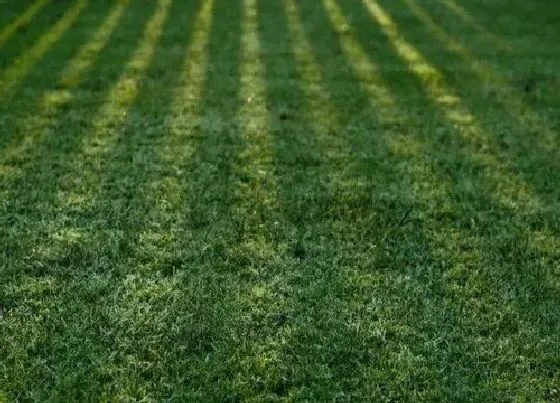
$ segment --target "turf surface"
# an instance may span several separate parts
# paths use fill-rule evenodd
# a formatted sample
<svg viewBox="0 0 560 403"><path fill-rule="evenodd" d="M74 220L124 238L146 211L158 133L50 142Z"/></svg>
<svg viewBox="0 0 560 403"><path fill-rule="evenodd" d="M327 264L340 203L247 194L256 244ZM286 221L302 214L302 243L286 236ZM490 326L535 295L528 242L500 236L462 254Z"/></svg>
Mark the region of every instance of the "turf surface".
<svg viewBox="0 0 560 403"><path fill-rule="evenodd" d="M548 1L464 0L220 0L94 1L0 0L0 401L188 401L363 400L380 401L558 401L560 397L560 55L558 48L560 6Z"/></svg>

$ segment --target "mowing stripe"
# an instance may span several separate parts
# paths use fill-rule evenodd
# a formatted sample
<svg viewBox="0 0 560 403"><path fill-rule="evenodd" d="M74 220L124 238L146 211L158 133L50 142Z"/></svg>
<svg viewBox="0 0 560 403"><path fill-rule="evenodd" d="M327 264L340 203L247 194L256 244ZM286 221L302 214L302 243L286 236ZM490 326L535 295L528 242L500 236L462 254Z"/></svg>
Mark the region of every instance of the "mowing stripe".
<svg viewBox="0 0 560 403"><path fill-rule="evenodd" d="M466 23L468 24L485 38L489 39L494 44L500 47L505 50L511 50L512 48L511 44L507 43L503 38L489 31L476 20L466 9L461 6L454 0L439 0L441 4L442 4L451 11L458 17Z"/></svg>
<svg viewBox="0 0 560 403"><path fill-rule="evenodd" d="M259 15L256 0L243 0L243 7L239 77L240 81L239 95L241 104L238 113L240 137L244 145L236 157L234 168L238 177L245 180L238 180L234 189L237 201L234 205L235 214L243 218L246 230L239 243L231 244L229 248L241 250L250 255L259 258L266 256L266 265L252 268L256 271L263 270L257 278L241 286L242 291L238 297L241 310L245 312L267 312L272 309L269 297L275 295L275 281L283 281L283 277L278 273L273 274L265 270L278 261L279 254L275 244L270 239L270 235L283 219L278 212L278 190L277 179L273 173L274 161L274 154L271 136L270 116L267 107L267 89L265 67L261 59L261 47L258 30ZM268 353L261 337L256 337L248 346L250 351L240 359L250 365L256 360L265 360ZM254 325L252 314L242 315L242 320L248 328Z"/></svg>
<svg viewBox="0 0 560 403"><path fill-rule="evenodd" d="M337 31L341 47L352 68L361 88L368 97L371 109L381 124L390 126L396 122L407 122L408 118L406 111L402 110L387 84L380 75L379 67L370 58L350 29L350 24L344 15L340 7L335 0L321 0L331 22L332 28ZM417 152L422 147L413 137L396 132L381 130L379 135L395 154L407 156ZM439 186L433 189L433 196L442 196L446 193L444 187ZM418 167L417 171L429 172L429 167Z"/></svg>
<svg viewBox="0 0 560 403"><path fill-rule="evenodd" d="M242 122L246 123L245 128L247 138L253 140L255 149L247 152L253 156L253 152L264 151L269 147L263 147L267 142L267 138L266 133L261 132L262 129L268 130L266 103L264 96L266 85L264 77L264 67L260 59L260 44L258 34L258 11L256 5L256 0L244 0L244 17L242 25L242 43L241 66L240 72L241 76L241 94L243 105L241 112Z"/></svg>
<svg viewBox="0 0 560 403"><path fill-rule="evenodd" d="M0 74L0 97L3 96L22 80L29 72L33 65L38 62L61 37L71 28L78 18L87 3L87 0L78 0L66 13L47 33L43 35L35 45L23 52L23 55L16 60L13 65Z"/></svg>
<svg viewBox="0 0 560 403"><path fill-rule="evenodd" d="M443 77L433 66L429 65L421 55L400 36L393 22L381 8L370 0L362 0L368 4L368 9L390 38L399 55L406 61L413 73L419 77L428 90L428 95L443 111L448 121L464 139L474 142L473 149L480 150L474 153L474 162L484 167L492 167L500 171L501 179L499 183L494 182L499 203L507 209L515 211L524 205L538 203L540 209L546 209L527 189L526 184L519 178L502 169L496 157L487 151L494 148L488 142L488 137L476 123L474 117L464 109L459 99L447 88L443 87ZM344 47L346 56L350 59L362 87L372 98L378 93L389 93L386 83L377 77L375 82L376 90L372 92L371 87L373 75L363 74L356 66L367 66L375 72L376 67L354 38L347 31L348 22L342 14L339 7L334 0L322 0L330 16L333 27L343 27L340 37L341 43L347 43ZM409 136L398 136L387 140L397 154L416 158L425 148L423 144ZM443 197L450 192L449 183L438 183L437 187L430 184L431 190L430 197ZM436 178L440 176L428 165L419 160L412 173L431 173L431 177ZM399 116L405 115L393 98L386 98L385 102L391 101ZM375 105L375 101L372 100L372 108L382 121L388 120ZM548 234L532 231L533 239L543 239Z"/></svg>
<svg viewBox="0 0 560 403"><path fill-rule="evenodd" d="M23 26L30 22L32 19L50 0L38 0L30 6L18 17L10 24L0 31L0 49L6 41L10 38L13 33Z"/></svg>
<svg viewBox="0 0 560 403"><path fill-rule="evenodd" d="M183 165L185 161L190 160L197 149L197 145L193 145L191 141L185 141L185 137L197 124L200 118L202 105L201 101L206 85L206 71L208 67L209 53L209 44L213 18L214 0L206 0L203 4L197 15L194 23L191 41L187 49L181 75L174 90L172 103L170 107L170 116L166 124L168 135L165 142L158 148L158 157L169 166ZM185 198L176 195L184 194L184 183L180 175L167 177L163 193L157 198L165 201L165 210L174 209L180 212ZM158 215L156 208L147 213L148 221L151 214ZM143 236L150 236L149 229L144 231ZM161 225L153 232L161 232ZM169 193L169 189L174 189L173 195ZM151 188L157 188L152 184Z"/></svg>
<svg viewBox="0 0 560 403"><path fill-rule="evenodd" d="M161 36L172 0L159 0L156 10L150 20L146 25L142 39L132 58L127 64L125 70L110 90L106 100L91 120L93 128L89 136L85 137L82 144L82 150L76 154L75 165L85 158L98 162L108 152L113 148L118 138L118 132L128 117L128 111L138 94L143 74L147 69L152 61L156 46ZM95 201L94 193L98 190L91 186L85 194L70 193L65 196L68 203L89 204Z"/></svg>
<svg viewBox="0 0 560 403"><path fill-rule="evenodd" d="M285 11L292 44L292 50L306 100L306 115L311 117L313 128L317 134L327 132L336 134L332 135L315 136L319 142L322 150L328 158L341 158L345 160L345 169L352 165L351 159L347 151L350 146L345 137L338 132L343 128L339 114L332 100L332 96L325 84L326 80L317 61L313 47L306 34L300 10L295 0L285 0ZM357 68L358 74L365 74L375 71L376 67L367 63L367 59L359 58L362 51L357 43L352 41L351 37L346 37L343 47L349 55L357 56L365 69ZM391 104L390 95L378 87L367 86L368 90L374 90L378 96L381 90L383 96L387 97L386 112ZM340 15L335 12L334 18L340 22Z"/></svg>
<svg viewBox="0 0 560 403"><path fill-rule="evenodd" d="M403 0L411 11L438 39L441 42L447 46L447 48L464 58L467 63L471 66L472 70L485 79L485 83L494 84L494 80L498 79L500 82L495 84L501 85L500 86L505 84L505 80L496 74L490 74L489 70L492 68L489 63L481 62L477 61L469 51L460 42L456 40L443 29L426 10L424 7L420 6L416 0Z"/></svg>
<svg viewBox="0 0 560 403"><path fill-rule="evenodd" d="M209 57L208 51L213 15L214 0L205 0L203 5L196 18L193 30L193 38L188 48L179 85L175 92L172 110L177 111L187 111L189 118L185 120L194 126L200 114L201 105L200 100L205 88L206 71Z"/></svg>
<svg viewBox="0 0 560 403"><path fill-rule="evenodd" d="M371 59L350 30L349 23L335 0L322 0L324 7L328 14L333 29L337 31L342 49L353 68L356 77L362 90L367 94L371 104L370 108L382 125L398 121L407 123L409 119L407 112L402 109L390 90L388 85L380 75L379 68ZM397 156L415 157L422 148L421 144L411 136L393 132L389 135L383 129L380 133L383 140ZM445 186L436 186L431 189L431 197L444 198L448 191ZM431 172L431 167L422 165L414 167L414 172ZM436 177L435 173L431 176Z"/></svg>
<svg viewBox="0 0 560 403"><path fill-rule="evenodd" d="M245 148L240 155L240 159L246 161L247 165L241 168L250 177L255 188L250 190L250 185L241 186L240 192L244 200L250 200L255 197L271 210L276 203L277 199L274 191L269 193L263 185L274 181L271 168L273 158L269 135L270 131L265 95L266 87L264 75L264 67L260 59L260 46L258 34L258 11L256 5L256 0L244 0L244 16L242 24L242 42L240 76L241 89L240 94L242 104L239 116ZM268 189L276 189L275 184ZM248 194L252 192L256 194Z"/></svg>
<svg viewBox="0 0 560 403"><path fill-rule="evenodd" d="M180 116L181 122L185 122L189 126L185 127L183 123L171 122L169 126L172 132L171 135L178 143L182 143L182 138L185 132L190 130L196 125L201 113L201 97L205 90L206 82L206 71L208 67L210 34L213 20L213 16L214 0L205 1L196 18L193 29L193 38L187 50L182 72L178 85L174 92L173 101L171 108L173 117ZM172 153L166 152L161 155L162 158L170 161L176 157L179 150L174 148Z"/></svg>
<svg viewBox="0 0 560 403"><path fill-rule="evenodd" d="M496 185L499 201L502 205L515 210L519 207L519 204L528 205L535 202L526 184L518 177L504 170L496 156L486 151L496 149L490 141L491 136L484 132L477 122L475 117L465 108L462 101L451 89L446 87L444 75L433 66L411 45L401 35L396 24L391 18L379 5L376 0L362 0L373 19L377 22L397 53L426 88L428 97L438 106L452 126L456 127L461 137L472 142L475 147L484 151L473 152L473 159L482 166L494 168L501 171L502 181Z"/></svg>
<svg viewBox="0 0 560 403"><path fill-rule="evenodd" d="M491 283L495 278L485 265L492 264L492 257L482 251L483 247L482 242L487 240L469 230L458 228L454 225L450 225L438 220L435 224L429 217L425 224L425 235L421 235L431 246L430 254L436 260L452 265L450 269L435 270L438 276L445 276L440 280L454 284L449 272L464 270L470 282L477 284L477 289L488 289L489 299L495 301L496 309L511 310L511 299L503 297L503 288ZM410 177L415 186L408 190L420 205L427 205L451 203L459 212L463 206L453 201L453 184L434 165L428 157L426 144L412 135L404 139L402 150L394 149L406 162L406 166L401 175ZM467 333L469 328L477 328L484 320L483 308L478 302L481 297L477 292L472 298L472 306L466 309L443 304L437 299L432 300L425 306L441 315L444 311L447 323L461 333ZM467 360L473 353L477 360L488 362L488 345L494 345L504 340L490 337L467 343L458 350ZM535 231L525 230L528 242L527 251L539 253L539 242L553 242L554 237L544 231ZM415 267L413 262L411 267L406 269L414 274L426 270L433 270L429 267ZM421 334L426 343L434 343L433 334ZM434 72L426 66L416 66L419 72ZM419 63L419 54L415 51L412 56L415 63ZM463 290L450 288L448 292L452 295L456 292L460 294ZM458 131L466 131L472 127L464 128L457 124ZM432 75L431 79L437 84L437 78ZM394 40L402 38L395 33ZM464 264L468 264L469 271L464 269ZM388 85L379 81L377 85ZM349 37L347 32L341 35ZM505 208L510 211L516 208ZM418 315L422 311L412 313ZM496 187L500 190L501 183ZM386 22L386 17L380 19ZM487 157L492 162L492 156ZM428 283L425 287L432 287ZM401 318L406 322L408 318ZM467 342L468 338L461 338ZM372 107L372 112L377 112Z"/></svg>
<svg viewBox="0 0 560 403"><path fill-rule="evenodd" d="M334 29L339 35L340 44L345 55L350 60L355 73L359 80L361 85L370 98L373 104L372 106L376 111L383 123L387 123L400 118L397 113L396 102L394 97L385 85L383 85L378 66L372 63L364 50L354 36L349 34L350 28L349 24L339 6L335 0L322 0L323 5L328 14L329 18Z"/></svg>
<svg viewBox="0 0 560 403"><path fill-rule="evenodd" d="M336 109L330 101L329 93L324 84L324 80L318 64L314 56L314 51L306 35L297 4L295 0L285 0L285 11L288 23L288 29L290 33L294 57L296 61L296 67L301 80L305 87L304 91L306 96L307 115L312 117L313 124L319 132L322 127L339 127L340 123ZM342 136L337 136L336 139L342 140Z"/></svg>
<svg viewBox="0 0 560 403"><path fill-rule="evenodd" d="M492 195L506 209L515 211L526 205L535 204L544 212L546 208L528 189L526 184L518 177L504 170L500 165L498 159L487 151L494 149L493 145L488 143L488 136L477 124L474 117L461 104L460 99L453 94L450 89L443 87L443 76L432 66L427 63L421 54L403 40L389 16L376 4L368 0L363 0L368 9L383 28L400 56L404 59L414 73L428 89L428 96L441 107L449 122L464 139L474 142L473 149L480 150L474 153L475 163L498 170L501 175L500 183L493 182L497 194ZM372 98L378 93L387 94L384 103L392 102L398 116L403 115L396 102L389 94L386 83L372 74L364 74L356 66L365 66L374 73L377 69L357 42L348 32L348 22L334 0L322 0L329 14L333 27L339 31L340 40L347 57L350 59L362 87ZM415 156L425 148L423 144L409 136L396 136L387 140L397 154ZM449 184L441 183L432 189L431 197L444 196L449 192ZM417 174L433 172L433 167L419 161L414 170ZM529 230L531 239L540 239L551 238L549 233ZM387 117L380 115L383 111L375 107L375 100L372 107L382 121L387 121ZM378 88L372 91L371 86L373 77L377 81L373 84ZM435 172L430 176L439 177Z"/></svg>
<svg viewBox="0 0 560 403"><path fill-rule="evenodd" d="M139 226L126 232L126 240L134 245L135 252L150 247L150 260L152 264L167 255L178 252L171 245L181 244L184 227L185 187L192 177L190 171L174 175L162 175L162 171L178 172L192 157L195 147L188 136L200 117L201 101L205 87L206 70L209 58L208 48L213 16L214 0L193 3L198 9L189 11L189 18L176 13L182 21L189 21L188 32L173 31L173 35L167 37L167 32L163 32L162 44L158 45L158 52L163 49L167 38L175 41L175 33L186 39L183 49L165 60L176 73L156 108L161 115L154 113L153 116L164 118L165 122L158 130L157 139L146 150L145 156L148 167L139 171L131 168L131 177L136 185L134 192L137 199L150 206L137 212ZM157 271L142 271L140 266L134 267L124 278L116 283L113 290L114 303L105 308L108 314L117 315L116 330L119 339L134 346L129 355L110 361L109 368L116 374L118 380L124 379L132 373L121 369L132 357L140 359L147 349L168 364L169 351L164 351L166 339L181 345L187 344L178 324L187 321L192 311L193 306L182 306L180 312L177 306L178 302L192 297L190 290L187 294L185 282L181 276L163 274L160 265ZM112 152L111 157L118 156L116 165L103 170L106 177L113 177L129 153L135 142L142 139L144 132L130 134L130 138L117 145L123 152ZM174 323L173 329L154 328L153 324L159 321ZM97 202L105 200L107 195L95 195ZM172 13L168 27L177 21ZM188 281L197 281L196 277L189 273ZM147 362L142 362L139 366L152 366ZM160 66L161 62L154 59L154 65ZM133 110L141 110L136 103ZM142 335L142 339L136 339L134 335ZM178 1L175 8L180 9Z"/></svg>
<svg viewBox="0 0 560 403"><path fill-rule="evenodd" d="M9 173L15 168L9 164L11 160L20 158L35 148L45 135L45 131L40 129L48 126L54 122L63 107L71 102L73 97L72 90L77 87L80 81L87 72L91 68L97 57L105 47L110 37L120 21L129 2L118 1L114 6L103 23L97 30L90 41L84 45L70 62L60 75L57 81L57 86L65 89L44 94L40 100L38 109L20 124L22 128L26 128L26 132L34 134L15 138L3 151L1 161L11 168L0 171L1 176Z"/></svg>
<svg viewBox="0 0 560 403"><path fill-rule="evenodd" d="M418 4L417 0L404 0L409 8L418 19L435 35L438 40L448 48L448 50L454 53L465 62L484 84L498 89L499 102L503 104L511 118L515 119L525 130L530 130L535 127L538 127L539 143L539 147L550 153L558 153L557 144L558 135L550 129L551 122L547 122L539 113L528 106L518 94L510 85L507 79L488 62L477 60L473 54L462 44L445 31L423 7ZM555 159L558 160L557 155Z"/></svg>
<svg viewBox="0 0 560 403"><path fill-rule="evenodd" d="M195 18L190 41L186 47L186 51L180 75L174 84L169 117L165 124L163 141L155 145L154 160L150 169L157 172L158 166L165 166L180 170L184 163L191 159L196 147L186 136L197 123L201 112L201 98L205 89L206 70L209 58L208 49L213 17L214 0L208 0L203 2ZM175 238L184 228L185 183L191 176L191 172L185 172L179 175L171 175L138 183L140 189L137 193L139 198L153 198L151 205L143 219L143 223L134 234L129 233L127 238L134 239L137 249L154 244L157 240L166 239L166 244L159 243L151 256L152 261L157 259L158 255L171 252L167 243L174 244L182 241ZM183 297L188 298L192 295L184 296L185 285L181 281L180 276L162 276L159 272L130 273L117 289L119 302L110 311L117 312L120 318L127 318L141 308L138 301L143 299L139 294L150 295L149 306L151 318L160 318L168 316L175 308L174 304L166 304L165 309L157 310L154 307L159 298L168 298L175 302ZM142 321L126 321L122 320L122 339L127 339L136 332L144 334L153 332L149 323ZM172 330L168 329L164 334L156 333L153 340L141 340L140 345L154 343L154 348L163 347L157 338L177 337L177 329ZM177 312L184 317L188 316L192 307L188 307L186 311ZM174 315L172 320L176 323L182 320ZM197 279L189 272L189 281ZM182 344L184 340L175 340Z"/></svg>
<svg viewBox="0 0 560 403"><path fill-rule="evenodd" d="M463 139L471 143L473 162L481 167L491 168L493 174L499 173L499 179L494 179L489 175L485 175L487 181L492 184L487 188L492 189L490 196L498 205L507 210L512 212L531 210L531 206L540 211L548 211L548 208L541 199L530 190L527 184L518 176L509 171L508 167L495 155L497 146L491 141L491 136L480 127L475 118L464 106L460 98L455 95L451 89L445 86L445 80L442 74L423 57L417 50L404 40L395 23L391 18L379 5L375 0L362 0L372 17L378 24L389 40L393 48L425 87L427 95L440 109L444 114L448 122ZM553 242L554 236L549 230L534 230L525 228L522 232L527 240L527 250L540 250L540 243ZM433 169L427 166L422 169Z"/></svg>
<svg viewBox="0 0 560 403"><path fill-rule="evenodd" d="M113 7L103 24L95 33L91 41L86 44L72 60L66 69L62 72L58 82L58 87L73 88L77 87L84 75L91 67L97 56L105 47L108 41L123 15L123 14L129 3L129 0L119 0Z"/></svg>
<svg viewBox="0 0 560 403"><path fill-rule="evenodd" d="M509 171L506 164L502 163L496 156L496 145L491 141L492 137L483 131L472 114L467 111L459 98L454 95L451 89L445 86L443 75L427 62L425 58L404 39L396 24L375 0L363 0L374 21L376 21L396 52L425 87L427 97L444 112L449 124L462 139L471 142L472 165L483 168L484 179L491 185L484 185L484 181L478 180L476 186L481 193L488 192L491 199L489 210L499 208L518 215L530 210L546 211L550 208L536 195L530 192L526 183L519 177ZM444 261L452 262L454 266L452 270L464 271L460 262L469 262L469 268L476 268L468 276L473 278L473 283L484 284L480 289L486 289L491 298L497 302L496 309L505 311L518 310L511 306L515 303L510 294L511 290L496 282L507 280L493 272L496 262L496 251L481 251L488 247L483 244L494 240L492 236L469 233L469 230L443 225L438 221L439 228L432 229L431 239L441 246L437 252ZM559 245L557 236L548 228L534 229L525 223L516 235L515 245L511 246L510 256L518 254L523 259L528 258L546 270L546 275L541 275L539 286L546 282L553 284L557 273L552 260L545 262L553 256ZM480 362L489 362L489 347L508 341L508 336L495 338L491 335L473 344ZM486 308L479 304L481 297L477 292L472 298L472 304L468 311L459 311L461 316L466 317L477 326L476 322L483 323ZM526 332L530 334L535 332L535 323L528 321L520 324L524 329L520 333ZM461 209L460 203L452 202L457 211ZM525 271L526 267L521 264L515 271ZM484 174L488 167L491 174ZM515 277L520 272L509 274ZM469 245L466 249L459 246ZM494 178L492 174L497 174L498 178ZM447 188L451 184L443 183Z"/></svg>

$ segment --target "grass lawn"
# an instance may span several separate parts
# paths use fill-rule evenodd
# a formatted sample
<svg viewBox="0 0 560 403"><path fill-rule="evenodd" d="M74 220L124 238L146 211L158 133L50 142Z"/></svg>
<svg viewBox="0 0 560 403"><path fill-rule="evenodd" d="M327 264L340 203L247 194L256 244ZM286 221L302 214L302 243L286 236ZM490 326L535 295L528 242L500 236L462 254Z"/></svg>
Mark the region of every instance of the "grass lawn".
<svg viewBox="0 0 560 403"><path fill-rule="evenodd" d="M554 1L462 0L67 0L0 0L0 401L356 401L551 402L560 400L560 8Z"/></svg>

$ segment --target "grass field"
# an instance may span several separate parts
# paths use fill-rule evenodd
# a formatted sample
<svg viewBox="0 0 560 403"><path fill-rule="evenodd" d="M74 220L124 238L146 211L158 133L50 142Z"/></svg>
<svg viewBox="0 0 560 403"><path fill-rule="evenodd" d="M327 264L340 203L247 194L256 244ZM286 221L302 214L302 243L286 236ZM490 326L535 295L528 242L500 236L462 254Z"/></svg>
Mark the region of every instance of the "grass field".
<svg viewBox="0 0 560 403"><path fill-rule="evenodd" d="M463 0L95 0L0 0L0 402L23 401L455 401L560 401L560 6L551 1Z"/></svg>

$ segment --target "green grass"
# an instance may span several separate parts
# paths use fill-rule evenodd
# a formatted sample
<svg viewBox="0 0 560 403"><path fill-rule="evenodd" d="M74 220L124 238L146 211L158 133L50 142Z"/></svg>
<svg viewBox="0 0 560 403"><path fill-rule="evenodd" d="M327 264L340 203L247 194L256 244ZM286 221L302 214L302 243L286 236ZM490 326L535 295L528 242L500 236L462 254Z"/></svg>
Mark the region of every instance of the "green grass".
<svg viewBox="0 0 560 403"><path fill-rule="evenodd" d="M6 30L34 1L0 0L0 321L0 401L276 401L559 401L560 395L560 56L557 45L560 8L553 1L513 2L502 0L252 0L140 1L50 1L16 29Z"/></svg>

